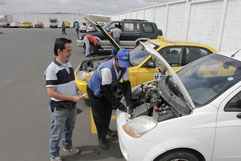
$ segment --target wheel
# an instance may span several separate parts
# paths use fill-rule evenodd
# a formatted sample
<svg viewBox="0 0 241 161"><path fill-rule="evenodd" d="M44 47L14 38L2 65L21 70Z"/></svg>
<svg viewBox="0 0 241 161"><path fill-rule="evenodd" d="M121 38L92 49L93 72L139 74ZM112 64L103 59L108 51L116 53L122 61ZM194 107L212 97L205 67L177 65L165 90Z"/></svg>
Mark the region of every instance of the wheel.
<svg viewBox="0 0 241 161"><path fill-rule="evenodd" d="M83 46L84 53L85 55L86 47L85 42Z"/></svg>
<svg viewBox="0 0 241 161"><path fill-rule="evenodd" d="M196 155L195 156L192 152L186 151L173 151L175 152L171 152L164 155L157 159L156 161L199 161L199 160Z"/></svg>

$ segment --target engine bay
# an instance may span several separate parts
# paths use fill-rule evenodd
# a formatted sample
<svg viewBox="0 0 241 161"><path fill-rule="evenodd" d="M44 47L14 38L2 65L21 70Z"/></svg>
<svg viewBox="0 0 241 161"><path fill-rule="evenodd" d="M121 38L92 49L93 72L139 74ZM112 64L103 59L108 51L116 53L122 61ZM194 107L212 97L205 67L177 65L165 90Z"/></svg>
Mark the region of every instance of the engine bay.
<svg viewBox="0 0 241 161"><path fill-rule="evenodd" d="M98 66L102 63L107 61L111 59L111 57L110 56L107 56L103 57L97 57L93 59L88 59L83 61L80 66L79 71L91 72L92 71L96 70Z"/></svg>
<svg viewBox="0 0 241 161"><path fill-rule="evenodd" d="M161 96L159 92L157 84L159 82L152 82L146 85L143 84L132 92L132 101L134 108L132 113L131 114L131 119L133 119L142 115L153 116L156 121L159 122L177 117L181 116L177 114L170 104L167 103Z"/></svg>

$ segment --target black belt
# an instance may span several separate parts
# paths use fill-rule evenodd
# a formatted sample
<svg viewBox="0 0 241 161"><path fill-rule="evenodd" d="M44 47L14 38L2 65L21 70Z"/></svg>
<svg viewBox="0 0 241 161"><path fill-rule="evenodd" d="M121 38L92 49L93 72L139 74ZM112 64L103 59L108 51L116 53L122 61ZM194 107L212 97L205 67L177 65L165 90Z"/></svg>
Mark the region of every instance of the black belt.
<svg viewBox="0 0 241 161"><path fill-rule="evenodd" d="M51 104L53 107L60 108L70 109L74 107L76 104L75 102L69 101L55 101L51 100Z"/></svg>

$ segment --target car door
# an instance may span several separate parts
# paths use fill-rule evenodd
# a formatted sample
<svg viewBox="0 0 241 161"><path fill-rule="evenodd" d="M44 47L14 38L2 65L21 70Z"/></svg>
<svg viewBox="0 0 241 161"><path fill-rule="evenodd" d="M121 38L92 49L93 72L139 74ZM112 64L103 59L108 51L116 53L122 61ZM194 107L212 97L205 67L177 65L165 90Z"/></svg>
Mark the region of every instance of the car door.
<svg viewBox="0 0 241 161"><path fill-rule="evenodd" d="M203 57L212 53L212 52L207 49L201 47L191 46L187 46L183 47L183 48L181 64L183 66L202 57Z"/></svg>
<svg viewBox="0 0 241 161"><path fill-rule="evenodd" d="M170 47L165 47L161 49L158 51L163 58L167 61L174 70L175 71L179 69L180 67L181 69L181 63L182 53L183 47L179 46L168 46Z"/></svg>
<svg viewBox="0 0 241 161"><path fill-rule="evenodd" d="M139 65L139 68L137 74L137 85L138 85L145 82L152 80L157 79L160 77L160 73L158 69L153 61L151 57L148 57L143 63Z"/></svg>
<svg viewBox="0 0 241 161"><path fill-rule="evenodd" d="M241 89L240 85L238 89L237 89L224 100L221 105L218 111L217 124L216 134L214 148L213 157L213 161L240 161L241 159L241 154L240 150L241 144L241 95Z"/></svg>
<svg viewBox="0 0 241 161"><path fill-rule="evenodd" d="M139 67L137 78L137 85L142 83L148 81L152 80L157 79L160 77L160 73L158 69L153 61L151 57L150 57L144 61ZM180 66L182 50L182 47L174 46L170 46L172 47L166 47L158 51L167 61L172 67L174 70L174 71L178 70L181 66Z"/></svg>

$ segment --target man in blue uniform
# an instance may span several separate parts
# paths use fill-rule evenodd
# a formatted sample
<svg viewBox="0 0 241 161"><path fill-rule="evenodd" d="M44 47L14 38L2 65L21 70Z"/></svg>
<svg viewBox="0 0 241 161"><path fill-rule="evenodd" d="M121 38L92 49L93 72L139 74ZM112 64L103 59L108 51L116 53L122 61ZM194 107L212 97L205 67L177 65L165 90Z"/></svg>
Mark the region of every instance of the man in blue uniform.
<svg viewBox="0 0 241 161"><path fill-rule="evenodd" d="M110 123L112 112L112 106L121 110L125 110L125 106L121 103L119 101L116 97L112 89L116 88L120 83L121 78L123 80L122 87L122 91L127 101L128 109L131 105L131 84L130 86L128 67L130 66L129 57L129 53L127 49L122 49L117 52L117 56L108 61L101 64L95 71L91 77L88 82L87 88L87 92L89 97L93 115L97 130L99 144L102 149L108 149L108 144L106 139L106 135L113 137L117 134L108 128Z"/></svg>

